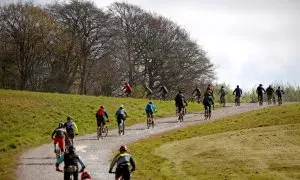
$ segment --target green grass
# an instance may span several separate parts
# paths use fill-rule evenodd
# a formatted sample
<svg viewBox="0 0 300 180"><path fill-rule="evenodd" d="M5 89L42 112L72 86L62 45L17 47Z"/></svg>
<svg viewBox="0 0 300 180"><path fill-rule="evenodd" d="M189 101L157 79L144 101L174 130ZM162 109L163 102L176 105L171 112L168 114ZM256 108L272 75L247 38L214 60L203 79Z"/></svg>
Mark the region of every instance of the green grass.
<svg viewBox="0 0 300 180"><path fill-rule="evenodd" d="M300 104L280 106L245 113L237 116L224 118L217 121L207 123L156 135L148 139L142 140L130 145L129 148L137 163L137 170L133 175L135 179L223 179L300 179Z"/></svg>
<svg viewBox="0 0 300 180"><path fill-rule="evenodd" d="M17 161L21 153L28 149L42 144L51 142L50 136L55 127L57 127L58 122L65 121L67 115L71 115L79 128L79 134L91 133L95 132L96 126L95 113L100 105L104 105L110 117L111 123L109 123L109 128L116 128L117 126L114 116L115 111L122 103L129 115L127 121L127 125L129 125L141 122L145 122L145 116L144 109L148 101L145 99L121 98L86 96L51 93L24 92L20 91L0 90L0 175L1 179L16 179L15 173ZM155 114L156 118L175 114L174 101L153 101L158 108L158 112ZM198 111L202 110L201 104L190 103L188 107L188 111Z"/></svg>

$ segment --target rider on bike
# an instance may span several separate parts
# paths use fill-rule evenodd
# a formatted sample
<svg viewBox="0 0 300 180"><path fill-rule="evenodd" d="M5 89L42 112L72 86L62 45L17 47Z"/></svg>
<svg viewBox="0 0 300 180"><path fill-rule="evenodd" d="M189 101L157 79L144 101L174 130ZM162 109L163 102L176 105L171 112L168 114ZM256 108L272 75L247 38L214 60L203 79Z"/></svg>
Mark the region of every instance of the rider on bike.
<svg viewBox="0 0 300 180"><path fill-rule="evenodd" d="M125 93L127 97L131 94L132 90L132 88L129 84L129 83L126 82L124 85L123 90L125 90L124 93Z"/></svg>
<svg viewBox="0 0 300 180"><path fill-rule="evenodd" d="M159 91L160 93L161 91L161 96L163 100L166 100L166 95L168 92L167 88L165 87L167 86L162 85Z"/></svg>
<svg viewBox="0 0 300 180"><path fill-rule="evenodd" d="M64 124L65 129L66 127L67 137L72 141L72 145L73 143L74 135L78 135L78 129L76 124L74 123L76 122L73 122L71 117L69 116L67 118L67 122L65 123Z"/></svg>
<svg viewBox="0 0 300 180"><path fill-rule="evenodd" d="M56 171L58 171L62 172L63 171L59 169L59 165L63 162L64 162L64 178L65 180L69 180L72 174L74 179L74 180L78 180L78 172L79 172L83 172L86 166L79 156L75 153L75 149L74 146L70 146L68 152L60 157L57 161L55 165L56 167ZM79 171L79 168L78 163L80 164L81 168L81 170Z"/></svg>
<svg viewBox="0 0 300 180"><path fill-rule="evenodd" d="M206 93L210 93L212 97L211 100L211 104L213 107L214 110L214 102L213 89L212 84L208 84L207 88L205 92Z"/></svg>
<svg viewBox="0 0 300 180"><path fill-rule="evenodd" d="M236 102L238 98L239 99L241 97L242 93L242 91L240 87L239 86L238 84L237 86L233 92L233 95L235 95L235 100Z"/></svg>
<svg viewBox="0 0 300 180"><path fill-rule="evenodd" d="M259 85L256 90L256 92L258 95L258 100L259 102L263 102L263 94L267 93L266 92L265 89L264 89L262 84L259 84Z"/></svg>
<svg viewBox="0 0 300 180"><path fill-rule="evenodd" d="M127 116L128 116L126 111L125 110L123 105L120 105L119 109L116 111L115 116L117 119L118 125L121 124L122 120L125 121Z"/></svg>
<svg viewBox="0 0 300 180"><path fill-rule="evenodd" d="M220 91L218 93L220 96L220 100L223 98L225 98L225 96L227 93L227 92L222 84ZM220 102L222 102L221 100Z"/></svg>
<svg viewBox="0 0 300 180"><path fill-rule="evenodd" d="M146 106L145 109L147 116L147 118L151 117L153 120L153 113L157 111L156 107L151 100Z"/></svg>
<svg viewBox="0 0 300 180"><path fill-rule="evenodd" d="M105 124L105 116L107 120L107 122L109 122L108 117L108 115L104 108L104 106L100 106L100 107L97 112L96 114L97 124L97 130L102 124L102 127L105 126L106 122Z"/></svg>
<svg viewBox="0 0 300 180"><path fill-rule="evenodd" d="M175 105L177 109L177 113L180 113L185 107L186 106L188 105L187 101L186 101L182 91L179 91L175 98Z"/></svg>
<svg viewBox="0 0 300 180"><path fill-rule="evenodd" d="M115 179L117 180L121 177L125 180L130 180L130 172L136 171L135 170L135 163L132 157L128 152L127 154L127 147L124 145L122 145L119 150L120 150L120 153L116 155L111 163L109 171L109 173L112 173L112 170L116 163L116 166L117 164L115 175ZM130 165L132 166L131 171L130 169Z"/></svg>
<svg viewBox="0 0 300 180"><path fill-rule="evenodd" d="M274 92L275 92L271 85L269 85L269 86L266 90L267 97L268 101L272 99L274 100Z"/></svg>
<svg viewBox="0 0 300 180"><path fill-rule="evenodd" d="M211 91L207 91L204 93L203 104L205 108L206 111L207 109L210 114L211 112L211 108L213 100L212 102L213 98L213 96Z"/></svg>
<svg viewBox="0 0 300 180"><path fill-rule="evenodd" d="M197 100L198 101L200 101L201 97L201 93L200 89L196 86L196 87L192 93L193 96L194 94L194 92Z"/></svg>
<svg viewBox="0 0 300 180"><path fill-rule="evenodd" d="M276 94L278 98L278 102L282 101L282 94L284 94L284 91L280 89L280 86L279 86L275 93L276 93Z"/></svg>
<svg viewBox="0 0 300 180"><path fill-rule="evenodd" d="M51 136L51 139L55 140L54 141L54 151L56 154L56 145L58 142L59 147L61 150L61 152L64 152L65 145L64 140L67 135L66 130L64 128L64 123L62 122L60 122L58 126L53 132Z"/></svg>

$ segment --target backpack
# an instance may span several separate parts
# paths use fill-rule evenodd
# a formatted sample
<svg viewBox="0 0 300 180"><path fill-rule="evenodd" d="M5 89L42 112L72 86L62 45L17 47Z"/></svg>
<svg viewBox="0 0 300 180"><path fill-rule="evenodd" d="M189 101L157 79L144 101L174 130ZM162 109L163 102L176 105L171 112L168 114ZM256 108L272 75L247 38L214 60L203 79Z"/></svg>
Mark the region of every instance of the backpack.
<svg viewBox="0 0 300 180"><path fill-rule="evenodd" d="M66 129L67 131L74 130L74 127L73 122L67 122L66 125Z"/></svg>

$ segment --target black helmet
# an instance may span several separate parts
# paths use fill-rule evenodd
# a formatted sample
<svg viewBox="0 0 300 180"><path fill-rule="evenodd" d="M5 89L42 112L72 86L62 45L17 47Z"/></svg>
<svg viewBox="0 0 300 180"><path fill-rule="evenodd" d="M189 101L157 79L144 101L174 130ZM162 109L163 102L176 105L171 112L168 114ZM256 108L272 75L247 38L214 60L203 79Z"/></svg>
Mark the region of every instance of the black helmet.
<svg viewBox="0 0 300 180"><path fill-rule="evenodd" d="M224 88L223 84L221 87L222 88Z"/></svg>
<svg viewBox="0 0 300 180"><path fill-rule="evenodd" d="M149 104L153 104L152 101L149 101Z"/></svg>
<svg viewBox="0 0 300 180"><path fill-rule="evenodd" d="M178 93L180 93L181 95L182 91L180 89Z"/></svg>
<svg viewBox="0 0 300 180"><path fill-rule="evenodd" d="M104 106L100 106L100 108L104 108Z"/></svg>
<svg viewBox="0 0 300 180"><path fill-rule="evenodd" d="M237 85L237 88L239 88L239 85Z"/></svg>
<svg viewBox="0 0 300 180"><path fill-rule="evenodd" d="M120 152L124 152L128 150L127 149L126 145L122 145L119 150Z"/></svg>
<svg viewBox="0 0 300 180"><path fill-rule="evenodd" d="M259 84L259 86L264 86L261 84Z"/></svg>
<svg viewBox="0 0 300 180"><path fill-rule="evenodd" d="M70 116L67 116L67 119L68 121L72 119Z"/></svg>
<svg viewBox="0 0 300 180"><path fill-rule="evenodd" d="M69 149L69 153L74 153L76 149L75 148L74 146L69 146L68 151Z"/></svg>

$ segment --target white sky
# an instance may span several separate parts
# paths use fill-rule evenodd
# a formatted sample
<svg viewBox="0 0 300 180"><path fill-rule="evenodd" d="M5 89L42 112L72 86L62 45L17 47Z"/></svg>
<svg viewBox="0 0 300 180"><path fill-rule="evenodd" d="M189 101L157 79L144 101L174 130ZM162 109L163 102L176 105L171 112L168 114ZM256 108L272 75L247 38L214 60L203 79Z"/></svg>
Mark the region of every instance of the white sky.
<svg viewBox="0 0 300 180"><path fill-rule="evenodd" d="M261 83L266 86L272 82L289 83L293 85L300 85L300 53L297 48L300 46L300 0L127 0L126 2L137 5L146 10L160 14L170 19L186 29L190 34L207 52L212 61L215 65L218 78L217 82L229 84L233 88L238 84L244 89L249 89ZM116 0L94 0L95 4L101 8L105 8ZM33 0L37 2L44 0ZM0 0L1 1L10 1L8 0Z"/></svg>

